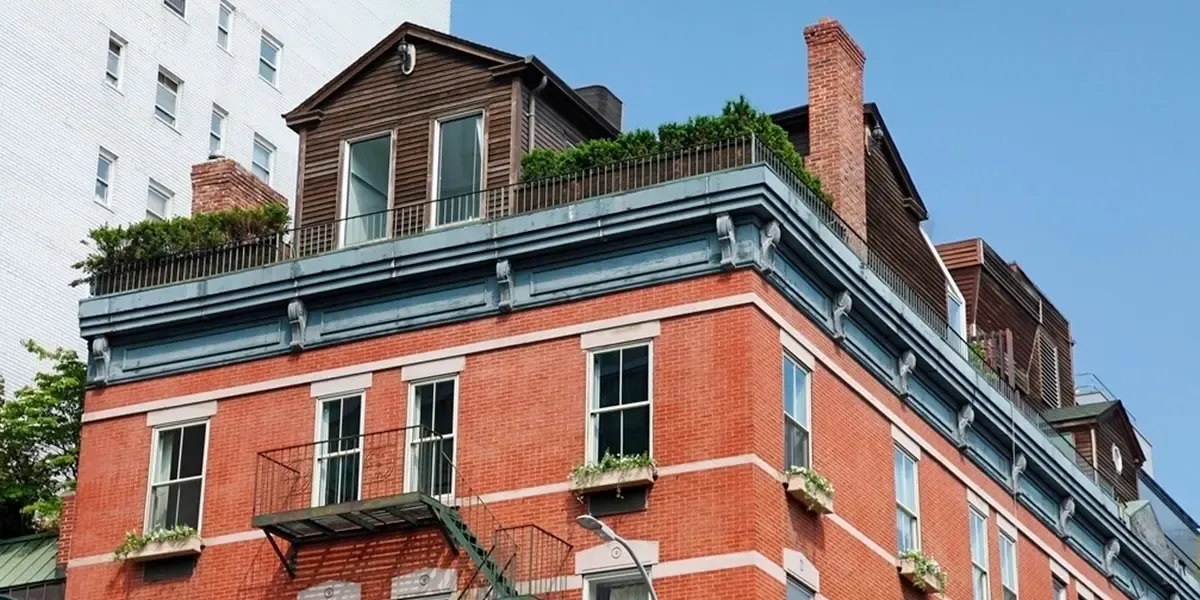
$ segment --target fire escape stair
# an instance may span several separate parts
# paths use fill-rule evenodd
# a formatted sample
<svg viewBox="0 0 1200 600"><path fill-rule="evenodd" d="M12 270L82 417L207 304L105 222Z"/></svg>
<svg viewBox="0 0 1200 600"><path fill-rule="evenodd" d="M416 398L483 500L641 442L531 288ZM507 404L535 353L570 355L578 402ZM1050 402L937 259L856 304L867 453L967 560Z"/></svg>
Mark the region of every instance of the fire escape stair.
<svg viewBox="0 0 1200 600"><path fill-rule="evenodd" d="M507 572L511 566L512 557L502 566L497 563L495 553L498 547L494 544L491 550L485 547L470 528L462 519L458 511L429 497L427 502L441 523L444 533L453 546L465 552L476 566L478 574L483 576L490 586L477 598L494 598L500 600L527 600L535 597L521 594ZM459 598L467 597L466 591Z"/></svg>

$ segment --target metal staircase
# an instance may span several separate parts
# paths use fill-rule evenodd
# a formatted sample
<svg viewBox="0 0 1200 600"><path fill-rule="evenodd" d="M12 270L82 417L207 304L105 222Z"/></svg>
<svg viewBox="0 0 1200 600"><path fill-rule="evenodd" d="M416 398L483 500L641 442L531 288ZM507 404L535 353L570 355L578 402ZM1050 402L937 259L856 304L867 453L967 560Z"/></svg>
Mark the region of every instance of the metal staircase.
<svg viewBox="0 0 1200 600"><path fill-rule="evenodd" d="M437 529L454 551L469 560L471 571L456 598L476 600L547 600L558 597L565 587L571 544L532 524L508 529L497 520L485 503L466 486L449 456L451 442L423 428L406 428L259 452L253 525L263 530L288 574L294 577L298 568L298 554L305 545L359 536ZM476 532L490 532L490 539L481 539Z"/></svg>

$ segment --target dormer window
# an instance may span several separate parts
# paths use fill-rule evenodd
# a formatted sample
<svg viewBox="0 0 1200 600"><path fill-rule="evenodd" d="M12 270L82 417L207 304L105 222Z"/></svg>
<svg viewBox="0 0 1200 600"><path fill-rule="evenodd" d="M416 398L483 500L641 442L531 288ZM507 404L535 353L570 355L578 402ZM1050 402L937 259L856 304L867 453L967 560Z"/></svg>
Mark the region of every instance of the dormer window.
<svg viewBox="0 0 1200 600"><path fill-rule="evenodd" d="M482 195L478 193L482 188L483 176L483 112L474 113L441 119L437 122L434 151L434 184L433 195L436 202L432 217L434 227L474 220L481 216Z"/></svg>

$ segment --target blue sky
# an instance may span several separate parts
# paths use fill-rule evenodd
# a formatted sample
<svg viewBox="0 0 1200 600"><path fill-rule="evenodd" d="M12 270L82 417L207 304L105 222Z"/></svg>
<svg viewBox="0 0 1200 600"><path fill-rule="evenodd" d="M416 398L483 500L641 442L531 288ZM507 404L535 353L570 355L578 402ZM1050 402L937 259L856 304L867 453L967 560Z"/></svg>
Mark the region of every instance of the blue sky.
<svg viewBox="0 0 1200 600"><path fill-rule="evenodd" d="M936 242L983 236L1005 259L1018 261L1070 321L1075 339L1075 371L1096 373L1125 402L1154 446L1156 479L1190 512L1200 518L1198 407L1193 378L1200 369L1200 326L1189 316L1196 293L1200 238L1193 232L1200 217L1200 167L1196 161L1200 124L1192 108L1200 97L1199 3L1165 0L1138 3L1011 0L1004 2L787 1L609 0L601 2L453 0L452 33L519 54L536 54L573 86L605 83L625 102L627 129L718 111L724 100L742 93L761 109L774 111L806 103L806 65L802 27L826 15L840 20L866 51L866 100L878 103L930 213L928 229Z"/></svg>

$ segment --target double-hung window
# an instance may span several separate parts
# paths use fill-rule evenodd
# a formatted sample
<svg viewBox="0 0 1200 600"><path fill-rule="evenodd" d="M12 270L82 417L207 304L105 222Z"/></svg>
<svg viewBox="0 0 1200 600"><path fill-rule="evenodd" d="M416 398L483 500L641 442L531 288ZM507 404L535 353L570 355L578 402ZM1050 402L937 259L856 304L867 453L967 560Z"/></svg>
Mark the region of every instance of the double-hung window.
<svg viewBox="0 0 1200 600"><path fill-rule="evenodd" d="M785 354L783 361L784 440L785 446L785 467L811 467L810 450L811 446L810 403L810 372L792 357Z"/></svg>
<svg viewBox="0 0 1200 600"><path fill-rule="evenodd" d="M814 593L794 579L789 576L786 585L786 600L814 600L815 597Z"/></svg>
<svg viewBox="0 0 1200 600"><path fill-rule="evenodd" d="M971 551L973 600L988 600L990 588L988 573L987 538L987 517L974 508L969 508L969 527Z"/></svg>
<svg viewBox="0 0 1200 600"><path fill-rule="evenodd" d="M265 31L263 31L260 38L259 77L273 86L277 85L277 78L279 66L279 60L282 49L282 43Z"/></svg>
<svg viewBox="0 0 1200 600"><path fill-rule="evenodd" d="M230 50L230 41L235 10L232 5L222 0L218 7L218 15L216 33L217 46L225 50Z"/></svg>
<svg viewBox="0 0 1200 600"><path fill-rule="evenodd" d="M444 119L437 121L434 143L435 173L433 196L436 201L432 225L436 227L476 219L481 216L483 169L483 113L474 114Z"/></svg>
<svg viewBox="0 0 1200 600"><path fill-rule="evenodd" d="M261 180L269 185L272 183L272 173L274 166L274 162L275 146L265 139L258 135L255 135L253 145L252 153L251 172Z"/></svg>
<svg viewBox="0 0 1200 600"><path fill-rule="evenodd" d="M226 126L226 121L228 113L218 105L214 104L212 110L210 125L210 155L218 155L223 151Z"/></svg>
<svg viewBox="0 0 1200 600"><path fill-rule="evenodd" d="M207 421L159 428L153 432L153 453L146 530L150 532L184 526L199 530L200 526L208 427Z"/></svg>
<svg viewBox="0 0 1200 600"><path fill-rule="evenodd" d="M590 356L589 441L589 461L598 463L605 455L620 456L635 456L651 453L651 348L649 344L640 344L632 346L592 352Z"/></svg>
<svg viewBox="0 0 1200 600"><path fill-rule="evenodd" d="M158 72L155 111L157 118L171 127L176 127L178 105L182 82L176 77L161 67Z"/></svg>
<svg viewBox="0 0 1200 600"><path fill-rule="evenodd" d="M405 484L407 491L418 491L434 497L452 495L454 490L454 471L456 410L457 402L457 377L452 377L429 381L410 383L410 430L409 466Z"/></svg>
<svg viewBox="0 0 1200 600"><path fill-rule="evenodd" d="M585 600L650 600L649 589L639 573L626 571L613 574L606 574L589 577L586 582L586 591Z"/></svg>
<svg viewBox="0 0 1200 600"><path fill-rule="evenodd" d="M1056 577L1052 578L1053 596L1052 600L1068 600L1068 589L1067 584Z"/></svg>
<svg viewBox="0 0 1200 600"><path fill-rule="evenodd" d="M146 216L146 220L157 221L167 220L169 214L171 201L174 193L152 180L149 185L147 193Z"/></svg>
<svg viewBox="0 0 1200 600"><path fill-rule="evenodd" d="M98 157L94 194L95 201L107 206L110 201L112 183L115 172L115 168L117 157L113 154L102 148L101 147Z"/></svg>
<svg viewBox="0 0 1200 600"><path fill-rule="evenodd" d="M363 397L361 392L349 395L320 399L316 437L315 468L317 479L313 488L313 506L324 506L359 500L362 469L362 453Z"/></svg>
<svg viewBox="0 0 1200 600"><path fill-rule="evenodd" d="M185 17L186 13L186 0L164 0L164 5L169 9L180 17Z"/></svg>
<svg viewBox="0 0 1200 600"><path fill-rule="evenodd" d="M105 81L114 88L120 89L121 82L123 71L125 41L116 35L110 33L107 55L105 77Z"/></svg>
<svg viewBox="0 0 1200 600"><path fill-rule="evenodd" d="M920 550L919 508L918 497L917 459L896 445L894 449L894 470L896 501L897 506L896 511L897 543L899 552Z"/></svg>
<svg viewBox="0 0 1200 600"><path fill-rule="evenodd" d="M1016 548L1016 540L1006 532L1001 531L999 536L1000 568L1004 600L1017 600L1018 596L1017 557Z"/></svg>
<svg viewBox="0 0 1200 600"><path fill-rule="evenodd" d="M346 142L342 197L342 245L350 245L362 243L386 237L392 184L393 160L393 136L390 132Z"/></svg>

